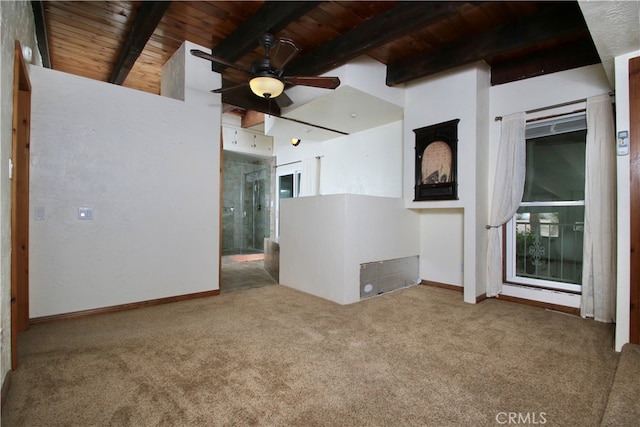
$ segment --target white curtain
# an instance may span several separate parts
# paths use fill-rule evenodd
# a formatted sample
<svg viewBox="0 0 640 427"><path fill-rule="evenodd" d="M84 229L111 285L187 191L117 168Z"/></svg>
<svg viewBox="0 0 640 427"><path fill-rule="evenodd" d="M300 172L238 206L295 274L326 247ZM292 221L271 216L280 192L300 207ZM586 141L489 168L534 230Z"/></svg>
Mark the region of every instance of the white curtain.
<svg viewBox="0 0 640 427"><path fill-rule="evenodd" d="M586 175L585 180L585 216L583 250L582 294L581 303L581 317L591 317L602 322L613 322L615 314L616 256L616 189L615 152L616 148L615 133L611 101L608 94L587 99Z"/></svg>
<svg viewBox="0 0 640 427"><path fill-rule="evenodd" d="M526 165L525 113L518 113L502 117L502 127L491 208L490 223L487 227L488 231L487 266L486 277L486 294L488 298L498 295L502 290L502 249L501 226L510 220L515 214L521 202L524 188Z"/></svg>
<svg viewBox="0 0 640 427"><path fill-rule="evenodd" d="M314 196L320 194L320 174L321 170L320 157L312 157L314 158L303 159L301 163L301 173L300 192L300 196Z"/></svg>

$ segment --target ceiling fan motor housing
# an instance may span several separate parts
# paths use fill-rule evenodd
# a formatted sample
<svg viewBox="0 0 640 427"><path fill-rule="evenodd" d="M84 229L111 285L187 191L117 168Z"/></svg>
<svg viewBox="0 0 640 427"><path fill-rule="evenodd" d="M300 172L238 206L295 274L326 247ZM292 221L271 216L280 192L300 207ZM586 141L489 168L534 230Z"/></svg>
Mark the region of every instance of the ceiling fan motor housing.
<svg viewBox="0 0 640 427"><path fill-rule="evenodd" d="M260 45L266 50L267 54L268 55L270 48L274 46L276 41L274 36L272 34L268 33L264 33L260 38Z"/></svg>
<svg viewBox="0 0 640 427"><path fill-rule="evenodd" d="M251 70L254 75L278 77L275 72L271 68L270 59L266 57L261 59L255 60L252 65Z"/></svg>

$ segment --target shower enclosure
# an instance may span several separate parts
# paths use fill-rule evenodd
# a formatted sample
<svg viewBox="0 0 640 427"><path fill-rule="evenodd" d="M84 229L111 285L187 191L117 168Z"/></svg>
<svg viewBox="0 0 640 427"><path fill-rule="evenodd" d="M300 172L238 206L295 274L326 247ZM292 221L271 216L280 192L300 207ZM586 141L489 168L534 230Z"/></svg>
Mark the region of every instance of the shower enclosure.
<svg viewBox="0 0 640 427"><path fill-rule="evenodd" d="M225 152L223 170L223 201L222 224L222 255L254 253L264 252L264 239L270 235L271 193L271 161L267 159L261 159L230 152Z"/></svg>

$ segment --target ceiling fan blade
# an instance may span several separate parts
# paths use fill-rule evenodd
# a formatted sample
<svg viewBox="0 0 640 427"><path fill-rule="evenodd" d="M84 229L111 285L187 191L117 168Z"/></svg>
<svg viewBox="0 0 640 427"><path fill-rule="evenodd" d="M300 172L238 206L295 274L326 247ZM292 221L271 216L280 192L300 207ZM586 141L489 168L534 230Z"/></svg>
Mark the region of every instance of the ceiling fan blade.
<svg viewBox="0 0 640 427"><path fill-rule="evenodd" d="M282 94L275 98L273 99L275 100L277 105L282 109L290 106L293 104L293 100L283 92Z"/></svg>
<svg viewBox="0 0 640 427"><path fill-rule="evenodd" d="M271 65L274 70L282 70L288 62L296 56L300 50L293 40L285 38L279 38L275 47L271 48L270 57L270 61Z"/></svg>
<svg viewBox="0 0 640 427"><path fill-rule="evenodd" d="M338 77L321 77L299 76L286 76L282 79L287 83L298 85L314 87L328 89L335 89L340 85L340 81Z"/></svg>
<svg viewBox="0 0 640 427"><path fill-rule="evenodd" d="M223 93L231 91L237 89L241 87L247 86L248 84L246 81L245 83L241 83L236 85L225 87L220 88L213 90L210 91L213 93Z"/></svg>
<svg viewBox="0 0 640 427"><path fill-rule="evenodd" d="M192 55L201 58L206 59L210 61L215 62L220 64L246 73L252 75L252 71L241 68L235 64L224 59L205 52L197 49L191 49L190 51Z"/></svg>

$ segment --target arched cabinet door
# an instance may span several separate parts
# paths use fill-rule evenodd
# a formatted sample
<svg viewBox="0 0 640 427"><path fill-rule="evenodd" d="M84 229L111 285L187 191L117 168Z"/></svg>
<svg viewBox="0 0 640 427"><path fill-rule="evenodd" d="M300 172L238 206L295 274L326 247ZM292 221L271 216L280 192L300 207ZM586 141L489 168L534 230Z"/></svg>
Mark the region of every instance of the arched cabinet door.
<svg viewBox="0 0 640 427"><path fill-rule="evenodd" d="M437 200L457 200L457 128L459 119L417 129L414 130L416 140L415 149L415 196L414 201Z"/></svg>

